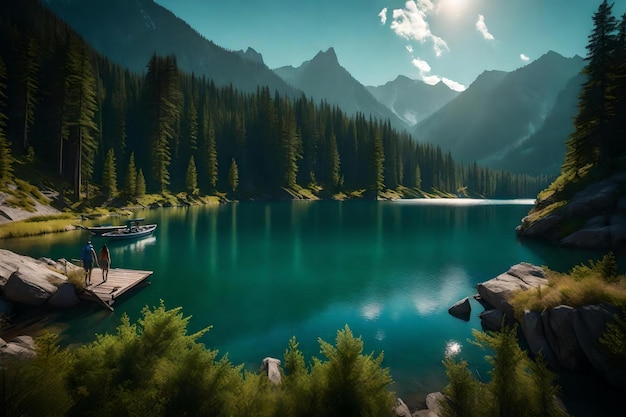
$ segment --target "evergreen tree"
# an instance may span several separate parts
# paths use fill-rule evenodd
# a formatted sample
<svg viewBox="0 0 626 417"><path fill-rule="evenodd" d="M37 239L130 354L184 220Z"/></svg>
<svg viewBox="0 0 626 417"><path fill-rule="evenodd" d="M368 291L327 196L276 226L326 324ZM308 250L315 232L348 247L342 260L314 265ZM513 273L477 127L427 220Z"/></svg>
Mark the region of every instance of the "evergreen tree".
<svg viewBox="0 0 626 417"><path fill-rule="evenodd" d="M185 178L186 182L186 189L189 194L194 195L198 193L197 172L195 163L193 155L191 157L188 166Z"/></svg>
<svg viewBox="0 0 626 417"><path fill-rule="evenodd" d="M212 118L208 117L207 134L207 146L206 150L207 154L207 163L208 168L207 175L209 190L209 192L214 192L216 188L217 184L218 176L218 164L217 147L214 127Z"/></svg>
<svg viewBox="0 0 626 417"><path fill-rule="evenodd" d="M375 200L379 194L384 188L384 164L385 158L382 140L380 135L380 131L377 130L374 135L371 146L371 152L369 162L369 188Z"/></svg>
<svg viewBox="0 0 626 417"><path fill-rule="evenodd" d="M0 188L4 188L11 177L13 170L12 165L13 161L10 144L5 133L7 117L5 113L6 95L6 68L4 62L0 56Z"/></svg>
<svg viewBox="0 0 626 417"><path fill-rule="evenodd" d="M340 156L338 152L337 145L336 137L334 133L332 133L329 140L328 154L329 168L329 175L330 185L332 190L336 190L340 188L341 184L340 163Z"/></svg>
<svg viewBox="0 0 626 417"><path fill-rule="evenodd" d="M567 415L560 407L556 397L560 389L554 385L555 376L548 369L541 357L534 363L518 345L516 327L510 328L504 327L501 332L480 332L476 330L472 332L478 346L493 351L493 356L486 356L487 361L494 367L490 370L491 378L489 383L474 381L465 361L457 362L454 357L445 358L444 363L450 381L444 392L450 400L444 404L444 417L455 417L480 415L498 417L523 417L538 416L563 417Z"/></svg>
<svg viewBox="0 0 626 417"><path fill-rule="evenodd" d="M130 156L126 174L125 181L124 191L127 197L131 198L137 196L137 169L136 171L134 152L132 152Z"/></svg>
<svg viewBox="0 0 626 417"><path fill-rule="evenodd" d="M422 181L421 176L421 172L419 164L417 164L415 168L414 176L415 180L415 188L417 189L421 189L421 185Z"/></svg>
<svg viewBox="0 0 626 417"><path fill-rule="evenodd" d="M35 121L35 107L37 102L39 91L38 75L39 69L39 51L35 39L31 36L25 36L24 43L21 47L19 64L21 76L20 80L23 97L23 136L22 145L24 152L30 146L30 129Z"/></svg>
<svg viewBox="0 0 626 417"><path fill-rule="evenodd" d="M237 164L234 158L232 158L228 173L228 182L229 188L232 193L236 192L239 184L239 177Z"/></svg>
<svg viewBox="0 0 626 417"><path fill-rule="evenodd" d="M145 86L146 104L150 117L149 135L151 146L151 164L153 179L161 192L165 192L170 184L170 175L169 168L171 161L171 141L175 136L175 128L179 122L181 99L181 94L178 82L178 70L175 57L171 56L165 57L160 57L154 54L150 60L145 78Z"/></svg>
<svg viewBox="0 0 626 417"><path fill-rule="evenodd" d="M117 192L117 181L116 166L114 152L113 148L110 148L107 153L106 158L104 164L102 178L102 190L104 194L108 199L114 197Z"/></svg>
<svg viewBox="0 0 626 417"><path fill-rule="evenodd" d="M562 171L574 173L577 177L581 169L590 164L602 163L607 161L611 155L613 138L607 130L607 123L615 111L614 104L615 98L611 96L610 78L613 64L612 55L615 49L615 31L617 27L616 19L611 15L612 7L604 0L593 17L594 27L587 45L587 65L583 71L587 75L587 79L582 88L579 98L579 111L575 118L574 124L576 129L567 142L567 151Z"/></svg>
<svg viewBox="0 0 626 417"><path fill-rule="evenodd" d="M136 189L135 193L136 197L141 197L145 195L146 191L146 185L145 178L141 169L137 172L136 187Z"/></svg>
<svg viewBox="0 0 626 417"><path fill-rule="evenodd" d="M289 101L286 101L283 117L281 119L280 156L282 160L280 164L282 168L282 177L281 186L291 188L295 186L297 177L298 167L297 162L300 156L299 151L301 147L300 136L298 135L297 128L292 108Z"/></svg>
<svg viewBox="0 0 626 417"><path fill-rule="evenodd" d="M71 140L75 151L74 190L76 198L80 199L83 180L87 181L92 177L96 145L94 138L94 133L97 127L94 121L95 112L97 108L96 99L96 83L91 62L87 53L86 45L77 38L72 37L69 42L67 62L67 75L65 88L67 96L65 112Z"/></svg>

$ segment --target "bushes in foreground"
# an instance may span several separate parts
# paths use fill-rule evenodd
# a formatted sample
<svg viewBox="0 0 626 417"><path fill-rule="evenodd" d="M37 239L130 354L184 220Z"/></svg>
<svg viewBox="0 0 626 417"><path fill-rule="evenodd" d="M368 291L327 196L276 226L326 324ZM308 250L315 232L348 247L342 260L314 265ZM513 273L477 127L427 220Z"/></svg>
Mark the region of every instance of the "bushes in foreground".
<svg viewBox="0 0 626 417"><path fill-rule="evenodd" d="M125 315L114 334L98 335L95 341L74 350L58 348L56 336L47 335L37 340L38 356L33 360L4 362L0 366L0 406L5 416L144 416L317 416L391 416L395 397L389 388L392 381L388 369L382 367L383 355L364 355L362 339L354 337L348 326L337 332L335 345L319 340L323 359L314 358L308 365L294 337L290 342L285 353L282 383L274 386L264 375L243 370L243 365L233 365L226 356L218 357L218 351L205 348L199 340L210 328L191 334L187 333L188 317L183 317L180 307L168 310L162 304L152 309L144 308L142 318L133 325Z"/></svg>
<svg viewBox="0 0 626 417"><path fill-rule="evenodd" d="M541 356L534 362L518 345L516 327L504 329L498 333L473 331L476 344L482 348L492 350L494 354L485 358L494 367L490 372L490 382L484 382L474 379L466 361L458 361L453 355L443 360L449 380L444 392L448 399L443 405L443 417L530 417L538 416L563 417L568 415L557 403L558 387L554 385L555 375L550 372Z"/></svg>

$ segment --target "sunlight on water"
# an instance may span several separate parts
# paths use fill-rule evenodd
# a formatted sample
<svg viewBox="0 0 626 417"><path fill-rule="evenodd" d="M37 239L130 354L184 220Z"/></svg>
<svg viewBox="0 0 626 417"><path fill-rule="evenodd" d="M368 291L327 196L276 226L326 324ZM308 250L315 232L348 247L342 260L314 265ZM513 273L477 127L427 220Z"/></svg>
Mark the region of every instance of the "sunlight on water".
<svg viewBox="0 0 626 417"><path fill-rule="evenodd" d="M459 198L432 198L430 199L406 199L393 201L394 204L431 206L474 206L483 205L487 206L500 205L535 205L535 199L511 199L507 200L487 199Z"/></svg>
<svg viewBox="0 0 626 417"><path fill-rule="evenodd" d="M375 320L379 317L381 313L382 307L380 304L376 303L368 303L362 307L361 312L362 317L363 317L368 320Z"/></svg>
<svg viewBox="0 0 626 417"><path fill-rule="evenodd" d="M462 345L455 341L451 340L446 343L445 352L444 351L445 357L450 357L455 356L460 353L462 349Z"/></svg>

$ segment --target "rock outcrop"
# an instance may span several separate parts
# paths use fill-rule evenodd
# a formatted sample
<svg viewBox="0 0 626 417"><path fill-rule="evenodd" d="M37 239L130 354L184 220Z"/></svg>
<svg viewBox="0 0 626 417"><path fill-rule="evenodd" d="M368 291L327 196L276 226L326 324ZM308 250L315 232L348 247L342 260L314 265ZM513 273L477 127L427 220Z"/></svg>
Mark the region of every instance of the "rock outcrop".
<svg viewBox="0 0 626 417"><path fill-rule="evenodd" d="M507 320L512 320L514 316L514 311L512 306L509 302L510 297L516 290L526 290L532 288L536 288L542 285L547 286L548 282L542 268L528 263L523 262L513 266L506 272L492 279L477 285L478 292L482 299L494 308L504 314Z"/></svg>
<svg viewBox="0 0 626 417"><path fill-rule="evenodd" d="M591 249L602 249L617 248L626 244L626 173L621 173L590 185L576 193L563 205L546 216L533 220L531 216L526 216L516 230L518 236L550 241L564 246ZM541 209L557 202L554 201L538 201L535 206L535 210Z"/></svg>
<svg viewBox="0 0 626 417"><path fill-rule="evenodd" d="M528 344L530 352L535 355L542 354L550 366L556 369L560 368L578 371L594 370L605 377L612 384L626 389L626 370L614 368L610 363L608 358L599 348L599 339L604 334L607 324L615 320L620 312L618 308L606 303L595 305L588 305L577 308L563 305L539 312L533 311L525 311L518 316L522 332ZM530 264L522 263L512 267L505 273L483 283L477 285L480 296L492 306L479 315L484 328L491 330L499 330L504 320L510 324L514 316L509 299L515 290L525 290L548 284L542 269Z"/></svg>
<svg viewBox="0 0 626 417"><path fill-rule="evenodd" d="M18 254L0 248L0 295L5 302L22 304L32 306L38 306L47 305L51 307L66 308L75 305L78 301L74 286L67 282L67 276L57 271L63 271L76 267L62 260L57 262L44 258L40 260Z"/></svg>
<svg viewBox="0 0 626 417"><path fill-rule="evenodd" d="M0 338L0 358L20 359L21 360L30 359L36 356L35 345L33 338L29 336L19 336L7 342Z"/></svg>

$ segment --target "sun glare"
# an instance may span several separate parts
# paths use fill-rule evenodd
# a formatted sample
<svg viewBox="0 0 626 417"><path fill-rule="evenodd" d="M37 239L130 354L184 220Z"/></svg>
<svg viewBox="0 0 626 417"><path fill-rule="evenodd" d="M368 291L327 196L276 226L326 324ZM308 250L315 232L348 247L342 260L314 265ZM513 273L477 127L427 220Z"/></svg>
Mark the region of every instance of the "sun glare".
<svg viewBox="0 0 626 417"><path fill-rule="evenodd" d="M461 15L463 11L464 11L471 0L439 0L436 7L438 11L444 13L452 15Z"/></svg>

